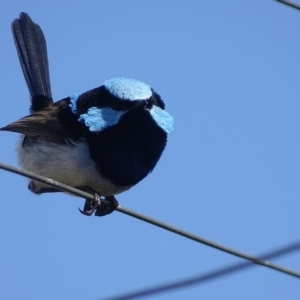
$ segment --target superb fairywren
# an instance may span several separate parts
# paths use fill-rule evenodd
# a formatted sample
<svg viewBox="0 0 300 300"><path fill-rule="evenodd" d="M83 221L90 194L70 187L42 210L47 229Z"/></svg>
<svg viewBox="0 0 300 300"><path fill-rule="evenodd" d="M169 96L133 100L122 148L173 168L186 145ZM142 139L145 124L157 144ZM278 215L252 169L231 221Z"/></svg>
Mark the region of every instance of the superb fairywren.
<svg viewBox="0 0 300 300"><path fill-rule="evenodd" d="M113 211L118 205L114 195L129 189L143 179L153 170L161 155L166 145L167 135L173 128L173 119L169 113L165 111L165 106L160 96L148 85L137 80L122 78L114 78L106 81L101 86L81 94L75 94L53 103L50 82L46 43L43 33L38 24L33 23L27 13L21 13L19 18L12 23L12 30L22 69L31 97L30 115L20 119L0 129L3 130L21 133L22 137L17 149L20 166L24 169L53 179L80 189L93 192L96 196L94 201L86 200L84 208L81 212L87 215L104 215ZM60 191L41 182L30 180L29 189L36 194ZM107 201L101 203L99 196L105 196Z"/></svg>

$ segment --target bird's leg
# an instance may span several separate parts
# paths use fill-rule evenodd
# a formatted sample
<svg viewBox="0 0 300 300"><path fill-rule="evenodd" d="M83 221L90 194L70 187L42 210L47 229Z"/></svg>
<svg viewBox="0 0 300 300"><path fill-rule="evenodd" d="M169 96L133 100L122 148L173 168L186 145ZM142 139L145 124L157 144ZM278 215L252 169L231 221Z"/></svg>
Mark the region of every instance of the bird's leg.
<svg viewBox="0 0 300 300"><path fill-rule="evenodd" d="M104 200L102 200L97 192L91 188L89 187L82 186L78 187L75 187L81 190L95 195L93 200L89 199L86 199L86 200L83 210L79 209L80 212L85 215L90 216L95 212L95 216L104 216L113 212L117 207L119 205L117 200L116 200L114 196L106 196Z"/></svg>

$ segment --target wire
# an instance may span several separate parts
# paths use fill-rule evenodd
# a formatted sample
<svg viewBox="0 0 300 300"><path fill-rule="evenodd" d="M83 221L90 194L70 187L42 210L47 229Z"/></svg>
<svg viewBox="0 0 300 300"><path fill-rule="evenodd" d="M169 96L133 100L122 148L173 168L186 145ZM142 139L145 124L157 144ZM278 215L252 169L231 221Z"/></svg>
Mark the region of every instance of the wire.
<svg viewBox="0 0 300 300"><path fill-rule="evenodd" d="M220 278L246 269L255 266L251 261L245 261L247 262L237 263L220 268L195 276L185 279L163 284L148 288L138 290L134 292L128 293L113 297L105 298L107 300L120 300L135 299L152 296L157 294L174 291L180 289L190 287L190 286L203 284L216 279L220 279ZM293 243L265 253L261 255L259 255L260 259L273 259L300 250L300 240Z"/></svg>
<svg viewBox="0 0 300 300"><path fill-rule="evenodd" d="M276 1L286 5L294 8L300 10L300 5L292 2L291 1L283 0L274 0Z"/></svg>
<svg viewBox="0 0 300 300"><path fill-rule="evenodd" d="M195 241L216 249L227 253L250 261L254 263L289 275L295 277L300 278L300 273L274 264L256 257L219 244L209 240L188 232L165 223L120 206L117 206L116 210L132 217L151 224L169 231L184 237ZM22 170L17 168L6 164L0 163L0 168L10 172L24 176L32 179L37 180L55 187L61 190L75 195L83 198L88 199L94 200L94 195L90 194L69 186L40 175L28 171Z"/></svg>

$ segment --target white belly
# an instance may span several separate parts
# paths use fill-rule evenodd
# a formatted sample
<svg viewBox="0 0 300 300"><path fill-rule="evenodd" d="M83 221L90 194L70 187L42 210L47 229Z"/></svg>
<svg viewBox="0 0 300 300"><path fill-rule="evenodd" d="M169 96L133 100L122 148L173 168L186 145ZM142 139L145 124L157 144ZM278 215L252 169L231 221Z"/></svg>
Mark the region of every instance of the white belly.
<svg viewBox="0 0 300 300"><path fill-rule="evenodd" d="M88 146L83 142L78 143L73 146L68 146L41 140L35 142L29 147L23 148L22 143L24 136L22 136L18 145L17 149L20 167L24 169L52 179L74 187L79 186L87 186L92 188L98 192L101 196L107 196L120 193L130 188L132 186L120 187L113 185L110 180L102 177L96 169L94 161L90 158ZM33 181L37 190L33 191L37 193L41 188L48 187L48 185L37 181Z"/></svg>

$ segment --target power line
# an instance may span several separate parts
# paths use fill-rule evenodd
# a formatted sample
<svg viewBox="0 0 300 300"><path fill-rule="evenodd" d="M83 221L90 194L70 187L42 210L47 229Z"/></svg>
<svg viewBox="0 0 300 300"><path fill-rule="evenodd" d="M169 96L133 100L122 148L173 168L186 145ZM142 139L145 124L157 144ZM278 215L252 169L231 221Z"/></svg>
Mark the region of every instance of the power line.
<svg viewBox="0 0 300 300"><path fill-rule="evenodd" d="M294 8L300 10L300 5L290 1L284 0L274 0L276 1L286 5Z"/></svg>
<svg viewBox="0 0 300 300"><path fill-rule="evenodd" d="M151 224L184 237L195 241L216 249L227 253L250 261L256 264L261 265L291 276L295 277L300 278L300 273L292 270L290 270L272 263L236 250L222 245L188 232L152 218L120 206L117 206L116 210L132 217ZM36 180L48 184L57 188L61 190L83 198L88 199L94 200L94 195L90 194L69 186L43 176L5 164L0 163L0 168L10 172Z"/></svg>
<svg viewBox="0 0 300 300"><path fill-rule="evenodd" d="M169 283L162 284L149 288L141 289L137 291L124 294L107 298L104 300L124 300L135 299L152 296L161 293L170 292L181 289L186 288L191 286L203 284L213 280L220 279L220 278L246 269L255 266L250 260L245 262L237 263L220 268L195 276L181 280L174 281ZM279 248L275 250L270 251L258 256L261 259L273 259L300 250L300 240L293 243Z"/></svg>

